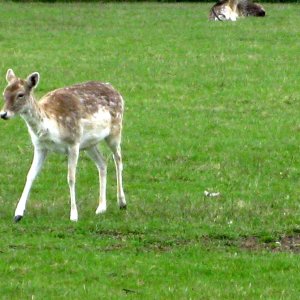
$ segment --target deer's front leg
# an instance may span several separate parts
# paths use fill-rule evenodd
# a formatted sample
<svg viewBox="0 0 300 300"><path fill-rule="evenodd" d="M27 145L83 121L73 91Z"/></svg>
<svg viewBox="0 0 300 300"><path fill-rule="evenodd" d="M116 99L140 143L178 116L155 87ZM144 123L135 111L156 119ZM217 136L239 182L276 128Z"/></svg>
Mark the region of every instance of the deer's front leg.
<svg viewBox="0 0 300 300"><path fill-rule="evenodd" d="M47 152L48 151L36 148L34 150L34 155L32 164L30 169L27 175L27 178L25 186L22 194L15 211L15 218L14 216L15 222L21 221L22 217L23 217L30 191L33 183L41 169L47 154Z"/></svg>
<svg viewBox="0 0 300 300"><path fill-rule="evenodd" d="M76 145L69 147L68 160L68 182L70 191L71 205L70 220L73 221L77 221L78 219L78 214L76 204L75 186L76 180L76 171L77 163L79 155L79 145Z"/></svg>

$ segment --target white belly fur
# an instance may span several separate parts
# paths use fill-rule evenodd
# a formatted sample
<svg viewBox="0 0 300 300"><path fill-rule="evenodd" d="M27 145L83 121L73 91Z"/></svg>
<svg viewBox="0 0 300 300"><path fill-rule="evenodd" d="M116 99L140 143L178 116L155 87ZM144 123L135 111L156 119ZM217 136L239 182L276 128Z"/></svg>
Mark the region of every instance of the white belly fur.
<svg viewBox="0 0 300 300"><path fill-rule="evenodd" d="M93 146L97 144L102 140L107 137L110 133L111 123L111 116L109 112L104 110L101 110L96 113L92 115L88 118L80 120L80 140L79 138L80 149L85 149ZM28 125L29 132L31 136L32 141L34 145L39 145L40 148L46 149L50 151L56 152L67 153L68 149L70 145L62 140L61 129L55 120L47 118L43 120L43 125L38 134L38 137L31 129Z"/></svg>
<svg viewBox="0 0 300 300"><path fill-rule="evenodd" d="M105 110L99 110L97 113L93 114L90 118L81 120L82 134L82 136L80 142L80 147L81 149L88 148L94 145L95 145L105 138L110 134L111 122L111 116L109 112Z"/></svg>

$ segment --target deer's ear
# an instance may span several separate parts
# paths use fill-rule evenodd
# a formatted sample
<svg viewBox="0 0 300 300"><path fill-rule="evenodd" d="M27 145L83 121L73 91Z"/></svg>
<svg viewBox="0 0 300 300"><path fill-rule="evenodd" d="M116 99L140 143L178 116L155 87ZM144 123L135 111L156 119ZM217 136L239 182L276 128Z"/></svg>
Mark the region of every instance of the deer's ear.
<svg viewBox="0 0 300 300"><path fill-rule="evenodd" d="M6 79L8 83L9 83L15 79L16 79L16 77L12 69L8 69L6 75Z"/></svg>
<svg viewBox="0 0 300 300"><path fill-rule="evenodd" d="M38 85L40 77L39 73L37 72L35 72L31 74L27 77L26 81L30 89L34 88Z"/></svg>

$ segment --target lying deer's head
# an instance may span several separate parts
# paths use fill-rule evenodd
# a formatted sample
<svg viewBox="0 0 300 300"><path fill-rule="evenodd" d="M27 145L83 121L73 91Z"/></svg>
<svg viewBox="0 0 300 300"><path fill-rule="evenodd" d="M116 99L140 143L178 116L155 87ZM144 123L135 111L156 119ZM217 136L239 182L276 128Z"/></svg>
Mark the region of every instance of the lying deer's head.
<svg viewBox="0 0 300 300"><path fill-rule="evenodd" d="M30 75L24 80L16 77L12 69L8 69L6 76L6 81L7 79L8 84L3 93L4 99L4 105L2 110L0 113L0 117L5 120L7 120L17 115L24 113L27 109L30 102L33 89L38 85L39 79L39 73L35 72Z"/></svg>

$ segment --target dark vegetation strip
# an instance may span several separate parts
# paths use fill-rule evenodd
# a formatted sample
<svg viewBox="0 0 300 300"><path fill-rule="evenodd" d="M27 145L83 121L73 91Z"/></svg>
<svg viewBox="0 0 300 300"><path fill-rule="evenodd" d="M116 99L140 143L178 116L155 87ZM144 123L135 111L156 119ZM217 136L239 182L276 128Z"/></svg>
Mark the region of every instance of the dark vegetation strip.
<svg viewBox="0 0 300 300"><path fill-rule="evenodd" d="M209 249L216 248L225 249L223 248L251 251L286 252L290 252L296 254L300 253L300 233L296 232L288 234L283 234L276 237L266 235L258 236L231 237L229 236L209 235L196 237L187 239L183 238L167 237L163 236L159 238L155 235L150 235L135 231L126 233L117 231L99 231L95 235L103 240L111 239L109 245L101 246L75 245L79 248L83 248L87 251L94 251L96 246L97 251L107 252L123 250L130 250L134 247L139 252L168 252L185 247L197 246ZM34 249L36 246L27 244L9 244L7 251L4 249L0 249L0 254L9 251ZM39 248L55 249L60 250L60 245L50 245L39 246ZM62 239L68 238L67 236L61 235L56 235L55 237Z"/></svg>
<svg viewBox="0 0 300 300"><path fill-rule="evenodd" d="M160 235L158 233L152 234L148 232L133 231L103 230L91 231L90 239L100 240L91 246L84 243L76 243L76 248L86 251L93 251L108 252L124 250L142 252L169 252L186 247L198 247L209 249L233 249L258 252L258 251L277 252L288 252L297 254L300 253L300 233L298 229L294 229L291 233L280 233L266 234L243 236L217 235L213 235L197 236L188 238ZM77 231L71 233L63 234L55 232L52 236L57 241L63 240L58 243L39 245L38 249L59 250L65 249L65 240L78 237ZM25 243L19 244L15 244L11 243L5 248L0 249L0 254L12 251L22 251L36 248L37 246Z"/></svg>

